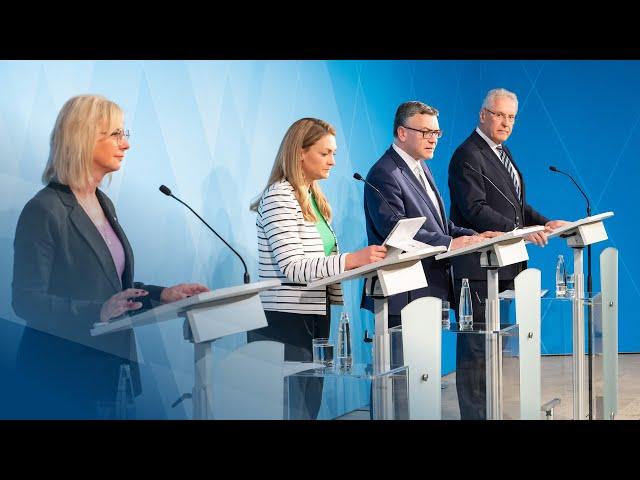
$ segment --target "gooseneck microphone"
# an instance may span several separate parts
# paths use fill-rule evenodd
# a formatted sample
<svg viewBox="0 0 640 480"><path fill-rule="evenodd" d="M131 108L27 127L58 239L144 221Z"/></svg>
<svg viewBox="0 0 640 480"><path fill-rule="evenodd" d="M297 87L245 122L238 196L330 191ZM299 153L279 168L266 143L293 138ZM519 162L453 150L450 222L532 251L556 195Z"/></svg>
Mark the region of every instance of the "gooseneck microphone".
<svg viewBox="0 0 640 480"><path fill-rule="evenodd" d="M244 276L244 283L246 284L250 283L250 276L247 269L246 264L241 255L222 238L218 233L187 204L172 194L171 190L164 185L160 185L159 189L162 193L173 198L185 206L199 219L230 249L235 253L241 261L243 265L245 271Z"/></svg>
<svg viewBox="0 0 640 480"><path fill-rule="evenodd" d="M387 205L394 215L394 217L398 217L400 219L407 217L398 213L396 209L394 209L381 192L373 185L364 178L357 172L352 175L354 179L362 181L373 189Z"/></svg>
<svg viewBox="0 0 640 480"><path fill-rule="evenodd" d="M514 228L517 229L520 225L520 220L517 209L513 202L494 184L492 180L481 172L477 170L473 167L467 162L465 162L464 165L466 167L485 178L504 198L512 207L514 209L515 219L515 224Z"/></svg>
<svg viewBox="0 0 640 480"><path fill-rule="evenodd" d="M583 190L571 175L558 169L554 166L549 166L549 170L553 172L562 174L568 176L576 186L581 193L585 199L587 204L587 216L591 216L591 210L589 198Z"/></svg>

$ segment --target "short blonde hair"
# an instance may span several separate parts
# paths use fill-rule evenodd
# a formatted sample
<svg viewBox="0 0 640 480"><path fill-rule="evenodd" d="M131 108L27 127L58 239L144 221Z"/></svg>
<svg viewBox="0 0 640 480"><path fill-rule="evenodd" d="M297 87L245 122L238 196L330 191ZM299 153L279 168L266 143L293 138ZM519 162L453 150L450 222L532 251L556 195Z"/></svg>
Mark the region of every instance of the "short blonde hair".
<svg viewBox="0 0 640 480"><path fill-rule="evenodd" d="M327 135L337 135L334 127L325 121L315 118L302 118L293 123L289 128L282 141L275 159L267 185L260 196L250 204L251 211L257 211L261 198L269 187L279 181L286 179L294 189L294 194L299 203L305 220L313 222L318 221L312 207L302 168L299 161L301 153ZM317 181L312 181L309 190L314 196L319 210L327 222L331 221L332 213L331 208Z"/></svg>
<svg viewBox="0 0 640 480"><path fill-rule="evenodd" d="M41 179L44 184L54 181L76 188L84 188L92 179L91 167L93 160L93 153L96 142L96 134L105 128L109 131L122 124L124 114L121 108L115 103L99 95L80 95L71 98L65 103L59 113L50 137L50 151L47 163Z"/></svg>

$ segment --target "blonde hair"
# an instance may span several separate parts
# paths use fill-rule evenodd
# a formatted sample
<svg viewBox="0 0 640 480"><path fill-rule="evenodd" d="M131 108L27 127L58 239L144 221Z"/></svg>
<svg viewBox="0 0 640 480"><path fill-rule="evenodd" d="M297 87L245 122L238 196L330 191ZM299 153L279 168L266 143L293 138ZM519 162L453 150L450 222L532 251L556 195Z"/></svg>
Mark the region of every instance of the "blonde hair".
<svg viewBox="0 0 640 480"><path fill-rule="evenodd" d="M71 98L64 104L58 115L50 137L50 151L47 163L41 179L44 184L54 181L76 188L84 188L93 179L91 170L93 159L93 153L96 142L96 134L105 128L109 131L122 123L124 114L120 107L113 102L99 95L80 95Z"/></svg>
<svg viewBox="0 0 640 480"><path fill-rule="evenodd" d="M305 220L312 222L318 221L312 207L309 192L314 196L319 210L327 222L331 221L332 213L331 208L317 181L313 180L308 191L299 159L301 153L313 145L319 140L327 135L336 135L335 128L325 121L314 118L302 118L291 125L284 136L277 153L267 185L259 197L250 204L251 211L257 211L262 197L269 187L278 182L286 179L294 189L294 194L300 206Z"/></svg>

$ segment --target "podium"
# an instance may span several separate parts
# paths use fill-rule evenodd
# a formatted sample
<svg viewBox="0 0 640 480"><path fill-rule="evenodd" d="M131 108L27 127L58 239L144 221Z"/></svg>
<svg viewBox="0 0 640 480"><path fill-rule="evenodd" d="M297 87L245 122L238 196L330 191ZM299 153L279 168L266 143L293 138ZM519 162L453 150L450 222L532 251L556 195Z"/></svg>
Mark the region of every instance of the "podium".
<svg viewBox="0 0 640 480"><path fill-rule="evenodd" d="M194 344L194 356L195 384L192 392L194 419L212 419L212 343L222 337L267 326L267 322L259 295L261 291L271 289L280 286L281 282L275 279L204 292L182 300L158 306L143 313L106 323L96 323L90 332L92 336L98 336L180 318L184 318L184 338Z"/></svg>
<svg viewBox="0 0 640 480"><path fill-rule="evenodd" d="M308 283L308 287L319 287L340 282L362 278L366 279L366 294L374 299L375 328L373 362L373 375L381 375L391 370L390 347L390 338L388 326L388 302L387 297L397 294L421 288L427 287L427 282L421 262L423 258L431 257L446 251L446 247L440 246L436 247L426 246L410 252L401 253L397 250L383 260L350 270L339 275ZM393 407L390 392L384 388L374 389L372 403L373 415L374 419L393 419Z"/></svg>
<svg viewBox="0 0 640 480"><path fill-rule="evenodd" d="M480 253L480 264L487 272L488 293L486 307L486 348L485 352L486 362L486 411L487 419L502 419L501 358L500 335L499 268L528 260L528 255L525 244L524 236L544 230L543 226L534 226L515 230L470 246L444 253L436 256L436 260L443 260L462 255L474 253ZM537 280L537 290L540 290L540 275L525 278L525 289L533 289L535 294L535 285Z"/></svg>
<svg viewBox="0 0 640 480"><path fill-rule="evenodd" d="M572 222L557 229L547 236L550 238L559 237L566 239L567 245L573 249L575 288L575 295L573 301L573 397L573 419L585 419L587 415L585 405L585 369L584 354L585 350L584 339L584 310L585 294L584 271L584 247L609 239L603 221L614 216L614 212L606 212L601 214L591 216ZM615 282L615 292L612 291L613 276L607 285L601 285L603 292L608 292L611 297L615 296L617 304L617 270L616 269ZM593 292L587 292L587 296L591 296ZM609 271L609 267L602 271ZM617 319L617 305L615 306ZM589 370L592 371L591 363ZM615 260L617 266L617 256Z"/></svg>

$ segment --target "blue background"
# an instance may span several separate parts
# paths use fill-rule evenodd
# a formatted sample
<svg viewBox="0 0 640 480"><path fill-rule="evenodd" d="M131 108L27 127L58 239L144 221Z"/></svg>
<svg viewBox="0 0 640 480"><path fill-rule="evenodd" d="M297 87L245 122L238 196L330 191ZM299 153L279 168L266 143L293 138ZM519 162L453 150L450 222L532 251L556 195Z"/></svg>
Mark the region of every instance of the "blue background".
<svg viewBox="0 0 640 480"><path fill-rule="evenodd" d="M364 175L391 143L393 117L398 103L418 99L440 110L439 122L445 133L430 164L448 210L447 168L452 152L474 129L482 100L489 89L501 86L517 93L520 102L517 122L508 144L527 182L527 201L547 217L572 220L584 217L585 205L568 178L547 171L550 163L574 175L592 200L593 213L612 210L617 215L606 223L610 241L594 246L594 288L599 289L599 253L608 245L620 249L619 351L640 351L639 326L631 310L640 297L637 279L638 255L635 228L638 217L633 200L637 187L640 107L640 63L631 61L0 61L0 317L6 319L0 342L0 357L4 365L12 365L22 326L10 306L13 237L18 216L26 201L42 187L39 180L47 159L49 135L60 107L69 97L84 93L99 93L117 102L126 112L125 124L131 131L130 148L122 168L103 188L113 201L136 255L136 280L165 285L195 280L216 288L242 283L241 263L182 206L158 193L158 185L165 184L197 211L246 258L252 279L257 280L256 218L247 206L263 189L281 139L291 123L304 116L320 117L337 127L338 163L322 186L334 209L334 225L342 251L353 251L366 245L361 183L351 179L355 170ZM183 341L180 321L140 329L137 338L142 359L165 367L155 369L153 385L172 401L191 387L192 346ZM357 361L370 360L370 348L361 341L365 330L373 331L373 315L358 309L361 283L344 284L346 306L354 324L354 350ZM542 269L542 288L553 289L555 261L559 253L571 260L571 251L557 239L543 249L530 247L530 266ZM245 342L244 334L227 338L214 350L217 359ZM446 341L443 353L443 374L454 370L454 344ZM179 418L183 413L162 407L147 407L147 416ZM566 337L566 325L548 339ZM334 310L334 324L342 308Z"/></svg>

